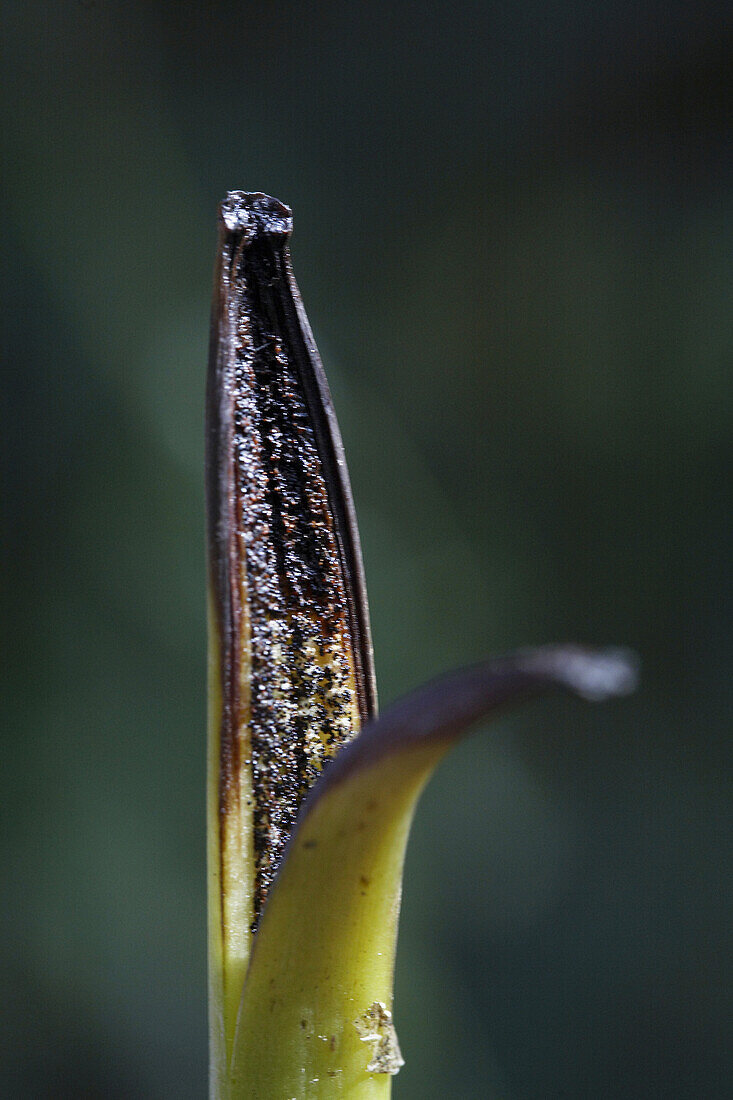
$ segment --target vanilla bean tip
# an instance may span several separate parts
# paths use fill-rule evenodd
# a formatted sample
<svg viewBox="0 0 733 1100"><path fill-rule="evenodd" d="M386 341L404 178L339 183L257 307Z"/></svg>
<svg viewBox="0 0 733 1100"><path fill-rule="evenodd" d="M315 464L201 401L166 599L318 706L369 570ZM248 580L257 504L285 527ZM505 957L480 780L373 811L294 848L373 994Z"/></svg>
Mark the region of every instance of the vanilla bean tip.
<svg viewBox="0 0 733 1100"><path fill-rule="evenodd" d="M219 208L221 222L229 233L243 236L246 244L259 237L281 240L288 238L291 234L293 225L292 212L287 206L278 200L261 192L229 191Z"/></svg>

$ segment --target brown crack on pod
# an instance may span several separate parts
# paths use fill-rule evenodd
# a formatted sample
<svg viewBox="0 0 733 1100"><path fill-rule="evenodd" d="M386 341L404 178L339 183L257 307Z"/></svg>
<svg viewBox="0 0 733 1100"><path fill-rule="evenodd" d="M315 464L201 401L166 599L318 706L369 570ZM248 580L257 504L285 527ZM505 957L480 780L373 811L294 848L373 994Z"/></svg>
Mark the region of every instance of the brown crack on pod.
<svg viewBox="0 0 733 1100"><path fill-rule="evenodd" d="M372 1057L366 1068L367 1072L396 1075L404 1063L391 1013L382 1001L376 1001L353 1023L362 1041L373 1044Z"/></svg>

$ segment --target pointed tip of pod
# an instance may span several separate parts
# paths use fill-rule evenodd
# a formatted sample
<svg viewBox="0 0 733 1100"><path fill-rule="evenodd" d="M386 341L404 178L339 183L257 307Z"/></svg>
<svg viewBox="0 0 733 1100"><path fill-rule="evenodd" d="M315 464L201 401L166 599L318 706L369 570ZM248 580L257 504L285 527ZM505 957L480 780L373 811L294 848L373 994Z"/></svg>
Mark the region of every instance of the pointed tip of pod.
<svg viewBox="0 0 733 1100"><path fill-rule="evenodd" d="M243 235L246 241L250 241L259 236L277 239L287 238L291 234L293 225L292 210L278 200L261 192L229 191L220 205L219 212L221 221L228 232Z"/></svg>

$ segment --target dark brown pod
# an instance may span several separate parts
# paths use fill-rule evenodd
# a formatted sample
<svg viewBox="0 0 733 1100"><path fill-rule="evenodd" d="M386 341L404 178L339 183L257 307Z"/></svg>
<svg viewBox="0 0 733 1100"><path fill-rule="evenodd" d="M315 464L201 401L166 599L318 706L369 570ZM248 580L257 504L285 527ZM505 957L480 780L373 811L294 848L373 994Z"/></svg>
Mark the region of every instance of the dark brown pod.
<svg viewBox="0 0 733 1100"><path fill-rule="evenodd" d="M206 460L209 566L220 685L218 801L223 892L227 889L227 852L241 856L247 827L252 831L252 899L241 898L256 925L304 796L338 748L377 710L369 621L359 541L343 449L326 379L292 272L288 243L293 225L290 209L262 193L231 192L220 206L220 236L213 302L207 395Z"/></svg>

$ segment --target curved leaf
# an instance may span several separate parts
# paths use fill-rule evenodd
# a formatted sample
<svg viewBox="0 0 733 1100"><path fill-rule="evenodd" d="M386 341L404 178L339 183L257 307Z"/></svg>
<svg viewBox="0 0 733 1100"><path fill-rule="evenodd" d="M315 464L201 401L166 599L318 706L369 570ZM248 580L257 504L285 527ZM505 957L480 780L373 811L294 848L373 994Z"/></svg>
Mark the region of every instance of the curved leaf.
<svg viewBox="0 0 733 1100"><path fill-rule="evenodd" d="M411 694L369 725L338 754L306 800L263 914L249 966L238 1017L230 1076L233 1096L269 1100L346 1095L350 1097L386 1097L400 1060L389 1016L404 853L416 799L440 758L479 719L559 686L591 701L628 693L635 684L635 666L627 652L616 650L594 652L573 647L547 647L502 658L442 678Z"/></svg>

